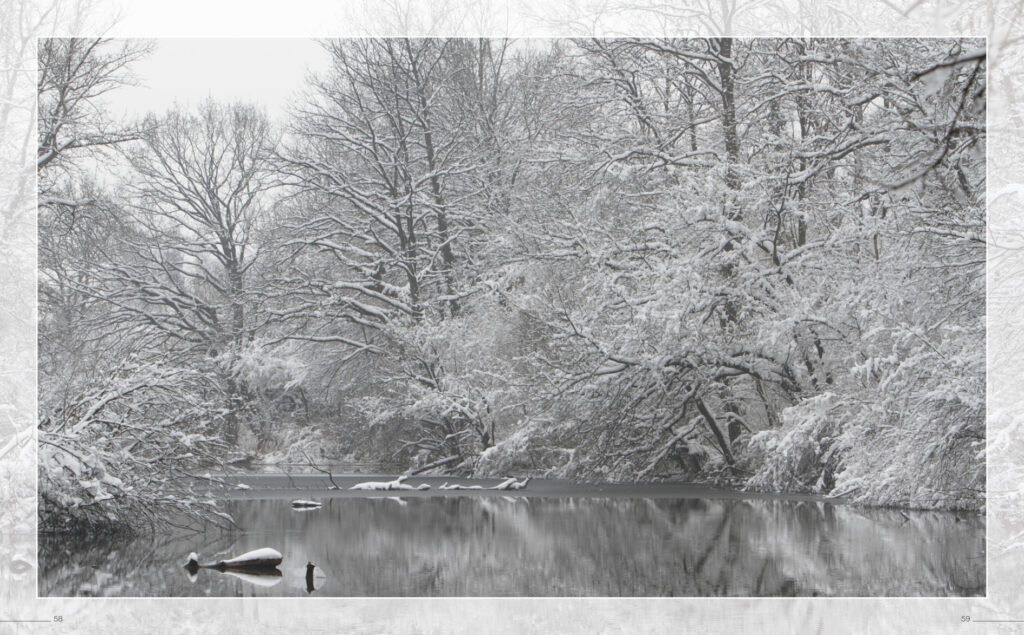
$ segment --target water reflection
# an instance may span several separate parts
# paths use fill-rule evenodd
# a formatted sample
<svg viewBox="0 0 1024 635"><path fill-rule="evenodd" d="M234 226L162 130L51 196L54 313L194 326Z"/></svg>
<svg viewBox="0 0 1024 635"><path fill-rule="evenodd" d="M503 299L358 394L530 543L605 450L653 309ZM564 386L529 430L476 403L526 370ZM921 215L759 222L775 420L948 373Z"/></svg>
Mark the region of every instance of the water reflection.
<svg viewBox="0 0 1024 635"><path fill-rule="evenodd" d="M232 577L249 584L261 587L272 587L281 582L283 575L281 571L275 569L267 571L249 571L227 570L222 572L216 571L217 574Z"/></svg>
<svg viewBox="0 0 1024 635"><path fill-rule="evenodd" d="M245 532L138 539L119 543L43 536L40 542L40 595L197 596L578 596L785 596L790 595L935 596L984 594L984 524L978 516L959 518L952 514L859 509L822 503L773 500L476 498L330 499L315 513L296 513L285 500L236 500L229 509ZM194 550L208 560L267 546L283 552L282 577L259 581L205 570L193 580L182 574L182 556Z"/></svg>

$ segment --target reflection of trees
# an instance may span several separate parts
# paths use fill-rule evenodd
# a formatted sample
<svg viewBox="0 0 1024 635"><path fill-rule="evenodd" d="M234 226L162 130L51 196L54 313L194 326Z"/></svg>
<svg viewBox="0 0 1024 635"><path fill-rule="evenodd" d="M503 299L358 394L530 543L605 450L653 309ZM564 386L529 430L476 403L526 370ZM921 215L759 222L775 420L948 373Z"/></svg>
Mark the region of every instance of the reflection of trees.
<svg viewBox="0 0 1024 635"><path fill-rule="evenodd" d="M45 534L39 537L39 595L151 595L183 595L178 589L182 582L189 585L182 569L186 554L195 549L197 543L202 544L202 552L213 553L230 548L234 540L227 534L207 534L183 533L172 535L148 535L123 543L114 536L70 538L66 535Z"/></svg>
<svg viewBox="0 0 1024 635"><path fill-rule="evenodd" d="M200 594L208 587L213 594L305 594L304 564L311 559L323 568L326 577L316 593L327 596L590 595L958 595L984 592L984 559L970 558L981 553L985 529L979 520L955 521L951 514L894 512L837 507L820 503L765 500L591 499L522 499L454 497L429 499L409 498L403 506L390 499L332 499L316 513L297 514L289 510L287 501L249 501L235 504L234 518L252 533L226 534L205 544L201 535L158 542L141 540L114 548L95 544L81 547L42 543L42 593L76 593L95 580L94 564L111 577L105 583L123 594L160 595ZM178 571L182 556L192 550L211 556L218 551L233 553L271 545L285 553L283 582L270 589L210 577L191 584Z"/></svg>

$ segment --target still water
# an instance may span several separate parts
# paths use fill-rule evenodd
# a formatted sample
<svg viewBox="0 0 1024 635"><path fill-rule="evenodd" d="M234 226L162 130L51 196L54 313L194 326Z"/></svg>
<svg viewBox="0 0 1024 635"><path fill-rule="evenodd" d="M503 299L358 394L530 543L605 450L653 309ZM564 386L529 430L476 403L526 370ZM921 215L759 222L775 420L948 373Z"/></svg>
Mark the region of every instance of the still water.
<svg viewBox="0 0 1024 635"><path fill-rule="evenodd" d="M669 498L538 498L494 496L396 497L327 497L321 509L294 512L288 500L243 499L229 502L227 508L242 529L237 532L108 540L40 536L40 596L810 596L942 596L985 594L984 522L980 515L864 509L815 501ZM193 578L181 567L188 552L197 551L201 561L213 561L261 547L273 547L285 556L278 576L242 576L202 569ZM307 561L317 563L312 580L307 577Z"/></svg>

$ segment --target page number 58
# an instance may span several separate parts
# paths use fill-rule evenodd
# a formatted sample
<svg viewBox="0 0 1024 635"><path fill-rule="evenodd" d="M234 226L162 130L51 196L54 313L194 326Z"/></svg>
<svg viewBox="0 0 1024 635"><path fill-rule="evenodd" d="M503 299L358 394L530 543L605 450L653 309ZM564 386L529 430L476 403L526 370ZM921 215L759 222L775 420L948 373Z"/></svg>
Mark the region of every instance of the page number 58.
<svg viewBox="0 0 1024 635"><path fill-rule="evenodd" d="M53 618L53 622L55 623L59 623L63 622L63 616L61 615L54 615Z"/></svg>

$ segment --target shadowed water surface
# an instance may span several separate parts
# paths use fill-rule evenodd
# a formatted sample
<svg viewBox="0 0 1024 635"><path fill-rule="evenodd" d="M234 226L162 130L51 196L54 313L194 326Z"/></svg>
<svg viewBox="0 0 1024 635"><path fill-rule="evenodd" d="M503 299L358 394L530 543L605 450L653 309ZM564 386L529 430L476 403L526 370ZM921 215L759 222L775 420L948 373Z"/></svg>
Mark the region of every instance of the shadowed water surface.
<svg viewBox="0 0 1024 635"><path fill-rule="evenodd" d="M294 512L288 500L234 500L227 507L243 530L233 533L135 538L121 541L45 536L40 539L40 594L46 596L776 596L783 595L876 596L984 595L985 586L984 525L980 517L947 513L868 510L814 501L724 499L452 497L326 498L322 509ZM273 547L285 555L280 576L245 577L204 569L191 579L181 565L191 550L207 562L261 547ZM310 581L305 565L311 560L319 565Z"/></svg>

